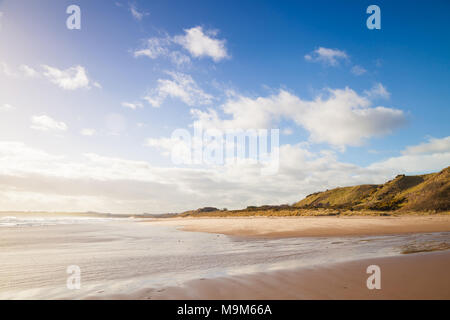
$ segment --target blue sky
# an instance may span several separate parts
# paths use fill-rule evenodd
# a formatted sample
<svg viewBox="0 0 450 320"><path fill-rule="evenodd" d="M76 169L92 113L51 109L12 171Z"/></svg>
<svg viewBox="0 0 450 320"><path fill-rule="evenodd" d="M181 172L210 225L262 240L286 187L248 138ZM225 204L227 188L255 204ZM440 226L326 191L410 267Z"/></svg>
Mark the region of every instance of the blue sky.
<svg viewBox="0 0 450 320"><path fill-rule="evenodd" d="M92 210L118 212L160 212L185 210L208 205L232 208L255 204L292 202L311 192L331 187L361 183L380 183L398 173L420 173L440 170L450 163L449 112L450 90L450 32L447 15L450 5L447 1L377 1L282 1L5 1L0 1L0 160L3 165L0 203L8 210ZM175 166L168 155L168 140L175 129L191 130L195 122L207 127L243 129L280 128L280 169L278 175L267 177L258 176L251 166ZM381 9L381 30L369 30L366 26L366 7L376 3ZM74 3L81 8L81 30L68 30L66 8Z"/></svg>

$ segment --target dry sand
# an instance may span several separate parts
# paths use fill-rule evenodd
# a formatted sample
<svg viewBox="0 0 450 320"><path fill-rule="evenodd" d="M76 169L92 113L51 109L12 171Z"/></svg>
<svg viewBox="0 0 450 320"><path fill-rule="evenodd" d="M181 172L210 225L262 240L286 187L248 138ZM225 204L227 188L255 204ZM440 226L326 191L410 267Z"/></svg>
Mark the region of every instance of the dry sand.
<svg viewBox="0 0 450 320"><path fill-rule="evenodd" d="M178 226L183 230L188 231L217 233L234 236L267 237L316 237L370 235L380 235L410 233L422 233L450 231L450 215L434 215L428 216L370 217L364 216L340 217L266 217L198 218L172 218L151 220L151 223L166 225Z"/></svg>
<svg viewBox="0 0 450 320"><path fill-rule="evenodd" d="M144 289L129 295L107 297L114 299L229 299L233 300L250 299L413 299L450 299L450 250L442 252L424 253L384 258L377 258L313 267L304 268L292 271L281 271L255 274L251 275L198 280L187 282L184 286L161 289ZM381 270L381 289L368 290L366 283L367 279L370 275L366 273L368 265L378 265Z"/></svg>

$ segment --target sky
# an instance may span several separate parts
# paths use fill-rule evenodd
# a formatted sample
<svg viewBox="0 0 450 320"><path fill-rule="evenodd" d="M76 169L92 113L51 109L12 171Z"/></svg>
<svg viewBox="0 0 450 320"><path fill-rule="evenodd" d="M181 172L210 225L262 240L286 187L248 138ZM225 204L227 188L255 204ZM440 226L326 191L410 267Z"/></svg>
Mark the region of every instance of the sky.
<svg viewBox="0 0 450 320"><path fill-rule="evenodd" d="M0 4L0 210L95 211L118 213L155 213L178 212L208 206L232 209L255 205L292 203L311 193L340 186L384 182L398 174L420 174L438 171L450 165L449 103L450 99L450 32L447 15L450 5L448 1L165 1L49 1L2 0ZM177 142L171 137L178 129L193 134L196 127L223 132L238 130L280 130L276 172L261 174L265 164L248 157L224 158L223 163L176 163L171 155ZM368 29L366 8L374 3L380 8L381 29ZM71 4L80 8L80 29L68 29L67 21L74 11L65 12Z"/></svg>

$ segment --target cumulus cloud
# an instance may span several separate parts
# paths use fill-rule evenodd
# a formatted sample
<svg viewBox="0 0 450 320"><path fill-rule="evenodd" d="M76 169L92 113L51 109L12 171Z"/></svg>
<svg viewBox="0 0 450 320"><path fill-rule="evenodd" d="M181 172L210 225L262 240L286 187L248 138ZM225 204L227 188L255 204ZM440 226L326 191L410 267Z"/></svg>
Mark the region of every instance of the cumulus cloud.
<svg viewBox="0 0 450 320"><path fill-rule="evenodd" d="M330 90L330 96L327 98L320 97L308 103L304 115L300 114L295 114L295 121L309 131L311 140L315 142L326 142L339 147L352 146L358 146L363 144L364 140L376 136L381 136L390 133L401 126L405 123L405 116L402 110L388 108L381 106L371 107L371 101L359 95L353 90L347 88L343 90L339 89L334 90Z"/></svg>
<svg viewBox="0 0 450 320"><path fill-rule="evenodd" d="M211 103L213 99L211 95L204 92L197 84L190 75L174 72L166 72L172 79L159 79L157 87L149 92L144 98L148 103L154 107L160 107L166 98L170 97L179 99L189 106L200 105L205 105Z"/></svg>
<svg viewBox="0 0 450 320"><path fill-rule="evenodd" d="M96 82L89 79L87 72L85 68L81 66L76 66L63 70L53 67L47 65L43 65L44 70L43 75L49 80L53 83L57 85L61 88L67 90L74 90L82 88L89 89L91 84L97 87L101 87L99 83Z"/></svg>
<svg viewBox="0 0 450 320"><path fill-rule="evenodd" d="M320 47L309 54L304 55L305 60L311 62L318 62L330 66L338 66L340 61L344 60L348 60L349 58L346 52L337 49L333 49Z"/></svg>
<svg viewBox="0 0 450 320"><path fill-rule="evenodd" d="M66 131L68 127L67 126L64 122L61 122L57 121L50 117L46 115L42 115L38 116L33 116L31 119L31 128L36 130L43 131Z"/></svg>
<svg viewBox="0 0 450 320"><path fill-rule="evenodd" d="M194 109L190 111L195 119L194 123L203 127L221 130L270 128L276 126L282 118L294 121L297 125L309 131L311 141L318 143L327 143L342 149L346 146L359 146L368 138L388 134L405 123L405 116L402 110L380 106L372 107L372 101L366 96L361 96L348 87L344 89L328 89L326 96L320 95L313 100L304 100L285 90L281 90L276 94L266 97L251 98L243 96L234 97L220 107L227 118L223 119L216 110L212 109L205 111Z"/></svg>
<svg viewBox="0 0 450 320"><path fill-rule="evenodd" d="M141 48L134 50L133 54L136 57L147 57L151 59L156 59L160 57L165 57L169 59L175 64L179 66L190 65L191 61L190 57L176 49L175 46L180 46L186 50L192 57L197 58L210 57L213 61L217 62L230 57L226 48L226 40L216 38L218 32L214 30L206 30L205 32L201 26L197 26L189 29L184 30L185 34L172 37L168 35L161 37L153 37L146 40Z"/></svg>
<svg viewBox="0 0 450 320"><path fill-rule="evenodd" d="M200 58L203 57L208 57L212 58L216 62L230 57L228 53L225 45L226 41L222 39L216 39L217 31L211 30L204 31L201 26L197 26L189 29L185 29L185 35L179 35L174 37L173 41L179 44L187 50L194 57Z"/></svg>

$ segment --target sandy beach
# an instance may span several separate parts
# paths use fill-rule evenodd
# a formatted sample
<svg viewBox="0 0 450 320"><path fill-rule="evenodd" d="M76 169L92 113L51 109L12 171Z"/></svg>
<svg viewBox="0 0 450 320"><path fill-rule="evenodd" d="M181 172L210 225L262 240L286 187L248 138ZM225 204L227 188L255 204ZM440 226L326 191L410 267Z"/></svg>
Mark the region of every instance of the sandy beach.
<svg viewBox="0 0 450 320"><path fill-rule="evenodd" d="M122 295L107 297L114 299L230 299L234 300L257 299L266 299L270 300L283 299L444 299L450 299L450 251L443 252L425 253L393 257L368 259L292 270L241 276L197 280L191 281L182 286L168 288L156 290L142 290L129 295ZM381 289L368 290L366 283L368 276L366 270L369 265L379 265L381 272Z"/></svg>
<svg viewBox="0 0 450 320"><path fill-rule="evenodd" d="M450 299L450 217L446 215L391 217L375 217L219 218L120 219L65 216L18 215L14 217L10 215L0 218L0 299ZM381 267L382 290L367 290L367 267L374 264ZM74 265L81 269L81 289L72 291L65 285L68 278L67 268Z"/></svg>
<svg viewBox="0 0 450 320"><path fill-rule="evenodd" d="M450 250L410 254L319 265L291 270L285 270L248 275L189 281L182 286L170 287L158 290L142 290L127 296L117 296L111 298L130 299L246 299L250 298L255 299L450 299ZM441 232L450 231L450 215L434 216L370 217L307 217L294 218L290 217L212 218L190 218L159 220L151 223L177 226L185 231L216 233L239 237L274 238L305 237L329 237ZM369 275L365 272L369 265L378 265L382 272L382 290L369 290L365 284Z"/></svg>
<svg viewBox="0 0 450 320"><path fill-rule="evenodd" d="M150 222L154 224L176 226L186 231L217 233L233 236L258 237L280 238L287 237L319 237L342 236L377 235L436 232L450 231L450 215L435 215L431 216L406 216L390 217L378 216L374 217L360 216L338 217L259 217L213 218L204 217L200 218L185 218L155 219Z"/></svg>

